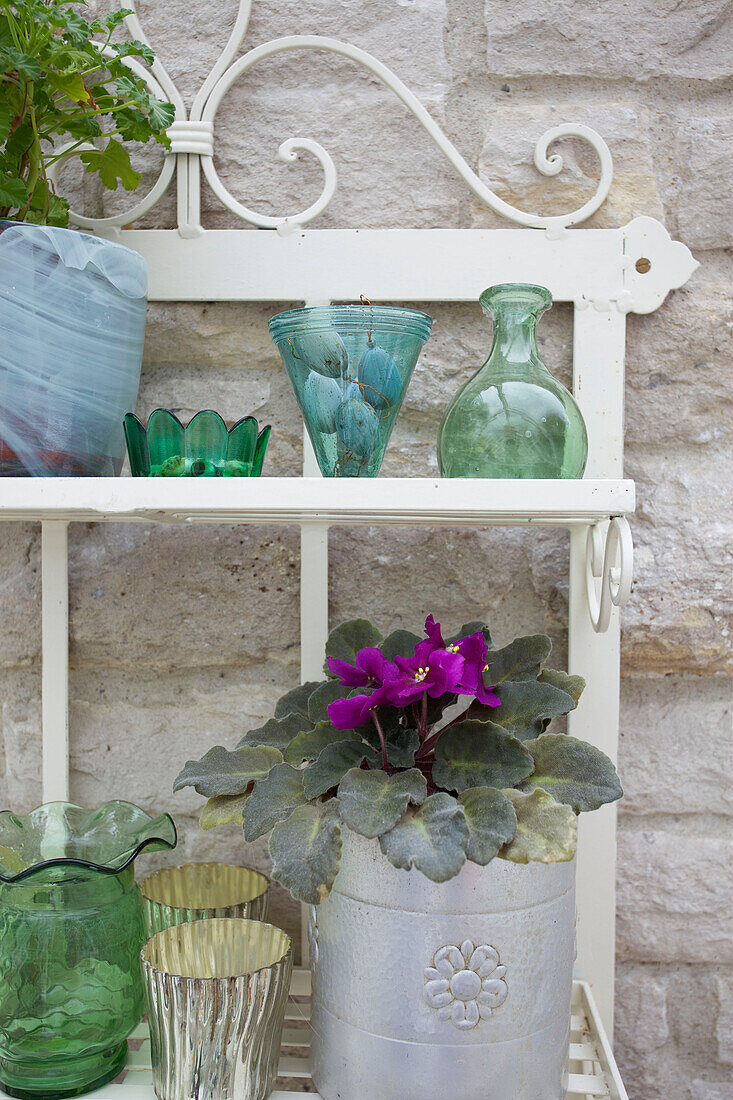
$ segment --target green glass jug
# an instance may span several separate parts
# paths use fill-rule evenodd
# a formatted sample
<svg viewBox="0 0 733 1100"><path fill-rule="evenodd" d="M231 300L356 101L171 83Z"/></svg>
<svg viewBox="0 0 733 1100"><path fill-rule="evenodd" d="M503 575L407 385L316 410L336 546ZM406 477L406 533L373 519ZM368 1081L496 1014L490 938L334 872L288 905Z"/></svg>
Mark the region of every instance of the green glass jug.
<svg viewBox="0 0 733 1100"><path fill-rule="evenodd" d="M501 284L485 290L480 298L481 307L494 321L494 341L488 360L457 394L445 413L438 435L438 461L442 477L515 478L581 478L587 461L587 431L579 408L570 392L549 373L539 356L536 343L536 327L539 317L552 306L551 293L545 288L528 284Z"/></svg>

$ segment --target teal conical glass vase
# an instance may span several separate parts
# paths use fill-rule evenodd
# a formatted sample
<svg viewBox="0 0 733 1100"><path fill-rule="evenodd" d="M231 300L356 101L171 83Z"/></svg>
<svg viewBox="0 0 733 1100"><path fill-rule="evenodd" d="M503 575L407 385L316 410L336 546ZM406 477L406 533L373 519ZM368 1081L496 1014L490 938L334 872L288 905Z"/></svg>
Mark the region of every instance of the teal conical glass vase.
<svg viewBox="0 0 733 1100"><path fill-rule="evenodd" d="M549 479L582 477L587 459L588 444L586 428L579 407L570 392L550 374L538 355L535 330L540 316L552 306L551 293L545 288L528 284L502 284L486 289L479 299L482 309L494 322L494 341L488 360L457 394L445 413L438 435L438 463L443 477Z"/></svg>

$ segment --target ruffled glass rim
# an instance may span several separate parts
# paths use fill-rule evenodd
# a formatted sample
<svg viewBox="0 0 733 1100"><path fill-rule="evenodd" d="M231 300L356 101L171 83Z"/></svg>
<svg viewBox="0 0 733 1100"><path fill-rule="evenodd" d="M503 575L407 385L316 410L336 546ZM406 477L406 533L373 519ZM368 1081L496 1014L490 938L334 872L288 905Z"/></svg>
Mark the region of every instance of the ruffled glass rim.
<svg viewBox="0 0 733 1100"><path fill-rule="evenodd" d="M430 334L432 326L432 318L422 311L401 307L342 304L344 305L304 307L279 313L269 320L269 331L274 342L299 334L320 331L335 331L339 333L361 332L365 329L373 329L380 332L393 331L413 336L425 342Z"/></svg>
<svg viewBox="0 0 733 1100"><path fill-rule="evenodd" d="M158 449L159 445L167 443L166 425L175 427L179 440L179 449L167 453L169 448L165 448L167 457L171 457L185 447L187 437L193 439L198 421L215 423L222 444L216 457L217 462L232 459L252 464L252 476L260 476L271 431L271 425L266 425L260 429L258 420L250 415L240 418L230 429L217 411L209 409L198 411L186 425L170 410L158 408L151 412L145 425L134 413L127 413L124 418L123 427L132 476L149 476L151 467L150 448ZM247 424L254 425L254 432L245 433L242 429Z"/></svg>
<svg viewBox="0 0 733 1100"><path fill-rule="evenodd" d="M174 849L178 841L176 825L168 813L153 817L134 804L120 800L112 800L95 809L87 809L68 802L50 802L36 808L26 815L18 815L9 810L0 811L0 882L9 885L16 884L41 871L56 867L74 866L110 875L122 873L146 848L157 851ZM96 839L110 843L116 839L119 843L103 860L43 853L43 846L49 848L75 838L87 837L90 844ZM31 846L36 839L38 856L31 861L23 858L19 842L22 838ZM10 856L14 862L26 863L19 869L8 865Z"/></svg>

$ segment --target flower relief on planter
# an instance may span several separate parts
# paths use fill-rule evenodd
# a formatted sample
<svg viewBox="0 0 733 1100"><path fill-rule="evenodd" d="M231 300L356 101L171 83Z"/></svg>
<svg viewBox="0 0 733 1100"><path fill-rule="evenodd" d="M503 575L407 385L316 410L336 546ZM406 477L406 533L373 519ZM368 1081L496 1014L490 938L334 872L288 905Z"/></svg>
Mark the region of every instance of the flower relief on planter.
<svg viewBox="0 0 733 1100"><path fill-rule="evenodd" d="M506 967L500 964L499 953L493 946L484 944L474 948L473 941L467 940L460 945L447 944L437 950L433 959L433 965L425 969L425 1000L441 1019L451 1020L458 1030L469 1030L475 1027L481 1019L489 1019L495 1009L502 1005L507 997Z"/></svg>
<svg viewBox="0 0 733 1100"><path fill-rule="evenodd" d="M503 648L493 649L488 626L474 621L445 638L440 625L428 615L424 638L400 629L385 638L366 620L352 620L334 629L327 642L327 679L298 686L278 700L273 719L244 735L234 750L214 746L199 760L188 761L175 782L175 791L190 785L208 800L200 817L203 828L241 822L248 843L268 833L273 877L299 900L317 906L329 896L340 865L343 839L350 833L377 840L383 855L396 869L416 869L437 884L454 878L468 861L484 867L497 857L518 864L571 861L576 853L577 815L622 797L622 790L612 761L596 747L564 733L546 732L551 721L575 709L584 686L583 678L544 667L552 646L545 634L520 637ZM501 1004L506 984L498 954L490 944L464 942L437 944L425 992L437 1009L451 1008L451 1018L462 1028Z"/></svg>

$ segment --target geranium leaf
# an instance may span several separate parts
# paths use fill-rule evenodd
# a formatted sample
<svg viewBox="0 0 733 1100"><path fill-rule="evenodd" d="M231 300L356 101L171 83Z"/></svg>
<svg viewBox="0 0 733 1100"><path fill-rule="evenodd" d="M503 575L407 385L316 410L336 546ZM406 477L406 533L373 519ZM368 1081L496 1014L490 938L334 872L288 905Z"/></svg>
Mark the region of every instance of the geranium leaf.
<svg viewBox="0 0 733 1100"><path fill-rule="evenodd" d="M551 669L543 669L539 676L539 681L543 683L547 683L564 691L571 696L577 706L581 695L586 686L586 682L583 677L576 675L570 675L563 671Z"/></svg>
<svg viewBox="0 0 733 1100"><path fill-rule="evenodd" d="M540 787L549 793L557 802L569 805L576 813L594 810L607 803L615 801L622 797L623 791L615 768L612 762L601 750L586 742L564 734L546 734L537 739L525 742L525 748L534 756L535 770L522 785L523 790L532 791Z"/></svg>
<svg viewBox="0 0 733 1100"><path fill-rule="evenodd" d="M269 847L273 862L272 877L289 891L293 897L308 904L318 905L328 897L339 867L341 855L341 828L337 801L332 799L325 803L316 802L298 806L286 820L279 823L273 829Z"/></svg>
<svg viewBox="0 0 733 1100"><path fill-rule="evenodd" d="M328 720L328 705L346 694L346 689L336 681L328 680L317 687L308 700L308 716L313 724Z"/></svg>
<svg viewBox="0 0 733 1100"><path fill-rule="evenodd" d="M118 181L122 183L124 189L130 191L135 189L140 181L141 177L139 173L132 169L129 154L125 148L114 139L110 138L104 150L87 150L80 153L80 159L86 166L87 172L97 173L105 187L111 190L116 190Z"/></svg>
<svg viewBox="0 0 733 1100"><path fill-rule="evenodd" d="M394 661L395 656L408 657L413 655L416 645L421 641L420 637L404 629L398 629L389 635L379 647L386 658L391 661Z"/></svg>
<svg viewBox="0 0 733 1100"><path fill-rule="evenodd" d="M416 868L434 882L444 882L455 876L466 861L465 847L468 840L469 832L463 810L453 797L443 792L439 792L430 796L416 809L410 807L396 825L379 838L380 847L383 853L395 867L406 870Z"/></svg>
<svg viewBox="0 0 733 1100"><path fill-rule="evenodd" d="M576 703L569 694L549 683L542 683L534 681L505 681L497 686L496 693L501 701L501 705L491 711L491 721L502 726L521 740L533 739L543 732L548 720L559 715L563 715L574 709Z"/></svg>
<svg viewBox="0 0 733 1100"><path fill-rule="evenodd" d="M312 761L316 760L325 747L336 742L347 740L358 740L355 733L351 731L338 731L327 721L319 722L313 729L300 731L283 753L284 761L297 767L307 761Z"/></svg>
<svg viewBox="0 0 733 1100"><path fill-rule="evenodd" d="M335 628L329 637L326 646L326 656L336 658L354 665L358 651L367 647L380 647L382 639L381 635L369 621L364 619L357 619L346 622ZM323 670L329 675L327 660Z"/></svg>
<svg viewBox="0 0 733 1100"><path fill-rule="evenodd" d="M265 745L279 749L284 756L287 748L295 737L301 732L310 728L311 724L308 718L299 714L291 713L282 718L269 719L265 724L257 729L247 732L235 747L239 748L246 745Z"/></svg>
<svg viewBox="0 0 733 1100"><path fill-rule="evenodd" d="M208 830L228 824L242 824L244 807L249 797L248 793L240 795L224 795L210 798L205 805L200 816L200 827L204 830Z"/></svg>
<svg viewBox="0 0 733 1100"><path fill-rule="evenodd" d="M419 735L416 730L403 730L394 737L386 739L387 756L389 764L397 768L411 768L414 763L414 758L420 743Z"/></svg>
<svg viewBox="0 0 733 1100"><path fill-rule="evenodd" d="M7 102L0 102L0 144L4 143L10 133L13 120L13 112L10 106Z"/></svg>
<svg viewBox="0 0 733 1100"><path fill-rule="evenodd" d="M243 824L245 838L249 843L270 831L275 825L289 817L295 808L307 802L303 787L303 772L296 769L285 763L281 763L274 766L266 777L256 782L245 807Z"/></svg>
<svg viewBox="0 0 733 1100"><path fill-rule="evenodd" d="M449 728L442 734L435 747L435 763L432 770L433 781L437 787L460 792L473 787L500 787L513 786L532 773L534 762L532 756L524 747L521 742L500 726L490 722L466 721Z"/></svg>
<svg viewBox="0 0 733 1100"><path fill-rule="evenodd" d="M300 685L284 694L276 703L274 714L276 718L281 718L291 713L297 713L308 718L308 701L311 695L322 681L311 681Z"/></svg>
<svg viewBox="0 0 733 1100"><path fill-rule="evenodd" d="M6 175L5 177L0 176L0 205L15 208L22 208L28 203L28 192L24 183L21 179Z"/></svg>
<svg viewBox="0 0 733 1100"><path fill-rule="evenodd" d="M539 634L517 638L500 650L488 652L486 660L489 668L484 674L484 681L487 686L494 686L506 680L515 681L537 680L542 664L547 660L552 648L551 640L547 635Z"/></svg>
<svg viewBox="0 0 733 1100"><path fill-rule="evenodd" d="M524 864L534 861L547 863L569 861L574 857L577 846L577 817L569 806L559 804L546 791L539 789L530 794L506 788L502 793L511 801L517 816L517 829L515 838L499 852L500 857L516 863Z"/></svg>
<svg viewBox="0 0 733 1100"><path fill-rule="evenodd" d="M501 847L513 839L517 829L517 815L511 802L500 790L490 787L476 787L463 791L457 801L463 808L470 834L466 846L467 859L483 867L496 857Z"/></svg>
<svg viewBox="0 0 733 1100"><path fill-rule="evenodd" d="M223 795L237 795L245 793L249 783L266 775L274 765L282 761L282 755L279 750L266 746L245 746L231 752L220 746L214 746L199 761L189 760L174 782L174 792L191 785L201 795L208 798Z"/></svg>
<svg viewBox="0 0 733 1100"><path fill-rule="evenodd" d="M352 830L366 837L375 838L393 827L402 816L410 802L419 806L427 797L427 783L420 770L412 769L392 775L380 770L365 770L354 768L347 772L340 784L338 793L342 819Z"/></svg>
<svg viewBox="0 0 733 1100"><path fill-rule="evenodd" d="M372 764L377 762L377 754L365 743L359 739L340 740L326 746L319 755L316 761L307 768L303 774L303 783L306 796L310 799L318 797L340 782L344 775L352 768L359 765L365 758Z"/></svg>

